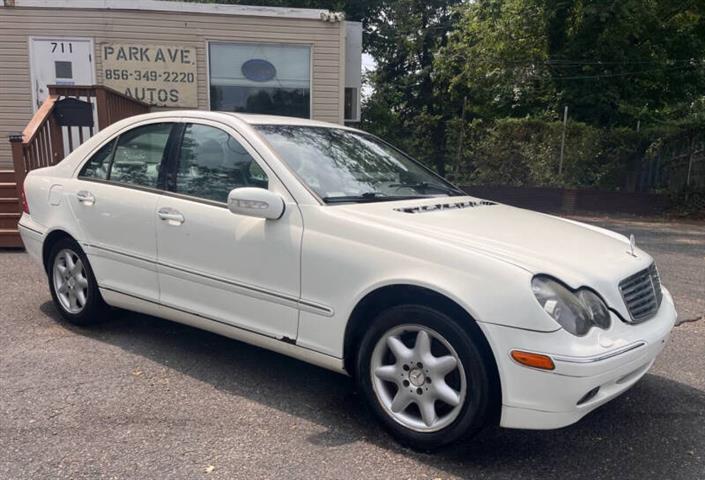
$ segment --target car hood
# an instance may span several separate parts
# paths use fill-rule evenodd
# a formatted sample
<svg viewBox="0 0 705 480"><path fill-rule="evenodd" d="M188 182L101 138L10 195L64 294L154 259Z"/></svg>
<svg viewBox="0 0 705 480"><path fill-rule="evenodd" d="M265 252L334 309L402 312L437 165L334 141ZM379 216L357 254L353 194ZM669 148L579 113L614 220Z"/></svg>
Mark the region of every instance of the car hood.
<svg viewBox="0 0 705 480"><path fill-rule="evenodd" d="M589 286L602 294L611 306L623 305L617 287L621 280L651 264L653 259L647 254L637 248L633 257L628 239L620 234L574 221L470 197L451 197L391 202L381 202L340 206L346 214L382 224L387 228L394 228L432 238L481 253L515 265L531 272L552 275L574 288Z"/></svg>

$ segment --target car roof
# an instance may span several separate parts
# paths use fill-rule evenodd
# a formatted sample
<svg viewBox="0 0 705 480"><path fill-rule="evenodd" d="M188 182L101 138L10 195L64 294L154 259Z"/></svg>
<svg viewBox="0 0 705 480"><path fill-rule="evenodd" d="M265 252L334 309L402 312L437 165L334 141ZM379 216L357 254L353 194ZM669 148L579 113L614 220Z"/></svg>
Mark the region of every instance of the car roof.
<svg viewBox="0 0 705 480"><path fill-rule="evenodd" d="M233 117L252 126L259 125L283 125L334 128L351 130L355 129L339 124L296 117L241 113L211 111L205 110L165 110L161 111L140 115L141 119L181 116L181 115L205 119L213 119L224 120L224 117Z"/></svg>
<svg viewBox="0 0 705 480"><path fill-rule="evenodd" d="M251 125L283 125L306 126L312 126L332 128L340 128L345 126L333 123L319 121L297 117L293 117L272 115L250 114L242 113L227 113L227 115L234 116Z"/></svg>

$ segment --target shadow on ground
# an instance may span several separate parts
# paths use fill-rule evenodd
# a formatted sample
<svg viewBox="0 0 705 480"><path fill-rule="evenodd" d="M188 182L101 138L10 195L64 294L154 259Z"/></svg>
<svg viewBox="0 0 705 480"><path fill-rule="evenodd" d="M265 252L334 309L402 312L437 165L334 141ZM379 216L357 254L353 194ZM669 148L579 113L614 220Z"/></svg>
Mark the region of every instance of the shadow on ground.
<svg viewBox="0 0 705 480"><path fill-rule="evenodd" d="M73 332L113 345L210 384L227 394L241 397L321 425L326 431L309 437L307 441L323 447L346 445L361 441L371 442L379 447L402 453L431 466L462 477L513 474L520 478L693 478L693 471L705 472L705 393L682 384L649 374L628 393L593 413L574 426L555 431L525 431L488 428L473 440L464 442L432 455L413 452L400 447L382 431L364 407L351 379L283 356L203 331L156 318L127 312L117 312L114 319L90 329L80 329L61 322L53 305L48 302L41 306L42 312Z"/></svg>

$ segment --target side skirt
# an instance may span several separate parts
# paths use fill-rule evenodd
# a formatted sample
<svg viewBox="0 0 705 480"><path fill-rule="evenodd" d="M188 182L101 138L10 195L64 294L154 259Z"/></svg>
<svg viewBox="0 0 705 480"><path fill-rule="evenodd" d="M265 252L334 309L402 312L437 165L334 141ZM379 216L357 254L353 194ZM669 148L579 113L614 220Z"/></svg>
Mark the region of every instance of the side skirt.
<svg viewBox="0 0 705 480"><path fill-rule="evenodd" d="M342 359L317 352L294 344L287 338L278 339L240 328L218 321L186 312L109 289L100 288L100 292L104 299L109 305L166 319L211 332L298 359L305 362L330 370L347 375Z"/></svg>

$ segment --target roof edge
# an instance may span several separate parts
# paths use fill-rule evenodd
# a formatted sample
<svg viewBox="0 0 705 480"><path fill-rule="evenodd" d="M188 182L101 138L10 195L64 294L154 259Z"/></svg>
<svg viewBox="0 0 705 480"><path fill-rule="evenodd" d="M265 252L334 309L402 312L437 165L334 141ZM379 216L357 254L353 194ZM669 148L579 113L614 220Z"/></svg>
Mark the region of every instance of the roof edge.
<svg viewBox="0 0 705 480"><path fill-rule="evenodd" d="M6 0L0 3L0 8L46 8L81 9L121 10L166 12L171 13L192 13L271 17L319 20L331 11L323 9L311 9L280 7L250 6L244 5L229 5L209 3L196 3L175 1L153 0L141 0L137 2L130 0L15 0L10 2Z"/></svg>

